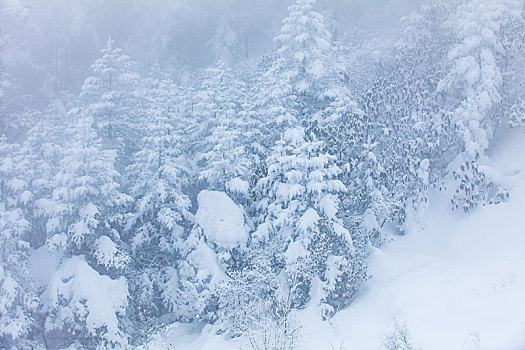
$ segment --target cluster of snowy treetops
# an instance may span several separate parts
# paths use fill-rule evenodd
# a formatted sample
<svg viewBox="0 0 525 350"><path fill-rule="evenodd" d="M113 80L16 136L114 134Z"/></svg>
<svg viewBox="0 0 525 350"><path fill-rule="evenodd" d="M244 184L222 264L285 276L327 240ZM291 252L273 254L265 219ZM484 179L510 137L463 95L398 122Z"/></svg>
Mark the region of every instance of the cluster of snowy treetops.
<svg viewBox="0 0 525 350"><path fill-rule="evenodd" d="M477 0L434 2L403 20L407 30L388 55L374 61L367 86L353 89L344 58L352 50L351 41L335 41L314 0L295 0L274 41L276 49L254 64L232 63L226 58L199 72L189 82L179 83L157 64L146 73L109 38L77 97L64 92L56 95L44 111L16 108L17 83L4 61L0 67L0 111L2 134L0 141L0 348L60 348L75 344L82 347L125 348L142 344L150 333L167 322L207 322L232 336L241 335L260 314L272 317L314 303L324 319L348 305L367 276L367 253L385 241L387 231L403 233L416 223L426 207L428 189L454 183L451 207L468 212L480 204L500 202L508 197L507 189L488 165L487 151L501 127L525 125L525 14L522 0ZM34 280L35 256L44 249L58 264L48 279ZM236 224L217 229L213 226L214 210L235 216ZM0 4L5 25L24 17Z"/></svg>

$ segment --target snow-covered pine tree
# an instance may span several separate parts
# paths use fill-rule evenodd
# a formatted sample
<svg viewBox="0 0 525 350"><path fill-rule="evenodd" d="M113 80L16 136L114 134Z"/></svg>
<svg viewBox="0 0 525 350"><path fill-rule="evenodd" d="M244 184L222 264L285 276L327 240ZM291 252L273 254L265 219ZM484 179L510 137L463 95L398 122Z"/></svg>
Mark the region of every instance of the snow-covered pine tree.
<svg viewBox="0 0 525 350"><path fill-rule="evenodd" d="M186 147L185 152L194 163L196 178L191 185L198 189L207 188L196 198L199 205L196 218L201 214L201 197L207 204L210 199L203 193L208 193L211 197L215 195L235 212L241 210L232 200L249 206L249 192L253 177L252 157L248 148L254 136L257 124L253 122L252 114L247 110L246 94L244 84L222 59L217 64L203 72L192 110L192 116L194 125L190 147ZM207 236L203 223L197 220L191 229L186 232L184 242L180 250L182 257L177 270L172 270L171 286L163 292L163 296L179 319L188 321L197 318L213 323L217 318L217 296L214 290L218 282L226 278L225 270L229 264L230 253L235 250L234 255L239 255L238 250L228 245L224 247ZM244 216L240 213L242 221L239 228L231 231L244 230Z"/></svg>
<svg viewBox="0 0 525 350"><path fill-rule="evenodd" d="M459 183L452 200L452 208L467 211L482 203L499 202L508 196L508 192L500 182L492 176L493 171L487 170L487 152L492 138L501 121L500 107L502 100L502 60L505 53L500 30L504 24L522 13L522 1L496 1L472 0L461 4L449 18L447 24L456 32L457 42L448 53L450 64L448 74L440 83L438 90L447 96L447 107L451 111L453 120L462 140L463 151L456 160L457 165L453 176Z"/></svg>
<svg viewBox="0 0 525 350"><path fill-rule="evenodd" d="M7 298L2 301L1 319L6 322L1 327L5 332L0 343L10 346L30 347L32 339L40 338L42 334L41 323L43 314L37 311L41 303L37 298L39 294L29 276L30 263L28 254L32 248L37 248L43 245L47 237L47 225L54 212L54 202L50 199L52 190L52 180L58 169L62 157L61 130L64 113L63 105L57 100L43 113L35 113L32 117L34 124L26 133L24 142L20 144L9 144L2 138L1 176L2 182L0 199L0 229L2 233L2 269L3 291L7 294L0 293Z"/></svg>
<svg viewBox="0 0 525 350"><path fill-rule="evenodd" d="M217 64L204 70L199 77L198 87L193 98L194 103L193 108L193 114L195 119L196 129L194 133L192 152L202 152L208 150L209 146L206 142L206 138L209 137L214 128L224 122L226 117L224 110L231 108L230 103L236 100L235 95L239 90L229 90L227 83L228 79L223 77L228 73L231 73L224 61L218 61ZM208 123L213 123L210 129ZM228 72L224 71L228 68Z"/></svg>
<svg viewBox="0 0 525 350"><path fill-rule="evenodd" d="M256 127L252 121L252 115L247 109L245 84L237 78L232 70L226 66L226 61L219 61L215 67L207 69L198 94L198 101L195 106L195 110L201 123L201 131L198 135L198 162L200 170L199 179L205 181L207 189L224 191L246 205L253 175L252 158L249 151L250 143L254 139L251 131Z"/></svg>
<svg viewBox="0 0 525 350"><path fill-rule="evenodd" d="M32 246L36 248L41 247L46 241L54 223L52 219L54 212L55 204L52 198L52 193L54 189L54 177L60 170L61 161L64 155L65 141L62 129L66 122L67 96L53 100L44 112L33 117L34 122L32 127L27 131L25 139L21 146L19 164L23 165L25 174L28 184L27 200L23 207L26 216L32 225L30 240Z"/></svg>
<svg viewBox="0 0 525 350"><path fill-rule="evenodd" d="M373 244L380 244L383 239L383 227L386 222L394 223L401 231L405 231L413 224L426 206L426 192L430 181L441 176L454 151L451 144L455 138L451 122L439 107L439 98L435 88L443 76L443 67L450 35L441 29L450 11L447 5L437 2L423 7L422 13L415 13L403 19L407 26L403 38L398 42L391 55L376 64L377 74L370 87L359 97L359 104L364 112L364 116L350 120L351 127L343 129L342 139L357 146L358 151L350 155L350 180L348 186L358 212L363 213L362 225Z"/></svg>
<svg viewBox="0 0 525 350"><path fill-rule="evenodd" d="M179 288L167 291L166 296L178 302L179 311L186 310L193 312L193 316L188 320L197 319L212 323L218 320L221 311L218 306L222 283L229 280L229 276L242 269L245 264L245 249L248 239L245 209L237 204L224 192L204 190L197 195L198 210L194 216L194 225L186 238L181 250L182 258L179 264L178 278Z"/></svg>
<svg viewBox="0 0 525 350"><path fill-rule="evenodd" d="M24 216L23 206L31 198L27 198L27 182L24 178L24 171L18 163L20 146L8 143L5 136L0 136L0 345L6 348L31 347L31 334L34 330L39 303L28 272L30 266L28 253L30 247L28 239L32 229L31 224Z"/></svg>
<svg viewBox="0 0 525 350"><path fill-rule="evenodd" d="M255 244L266 245L278 261L287 282L297 281L299 287L294 290L293 301L294 308L303 306L311 299L323 305L323 316L329 316L349 302L366 274L364 258L364 244L360 241L354 243L352 235L343 225L342 220L337 217L339 205L339 195L347 190L338 178L341 171L335 163L336 158L324 152L323 141L317 141L313 135L307 139L303 128L299 127L293 129L288 129L277 143L267 160L268 174L258 181L257 188L260 195L258 205L260 213L259 224L252 238Z"/></svg>
<svg viewBox="0 0 525 350"><path fill-rule="evenodd" d="M329 153L337 157L337 164L344 172L339 176L344 179L350 168L350 163L355 160L355 153L361 145L357 139L347 133L359 133L364 128L354 129L358 124L363 123L363 114L354 101L348 85L349 77L343 65L338 50L333 46L322 15L314 11L315 1L298 1L289 8L289 15L284 21L280 32L274 40L277 46L276 59L271 59L256 104L260 111L260 119L265 122L268 135L273 135L264 144L269 149L284 127L300 124L308 127L308 133L314 133L324 144ZM350 199L343 202L345 215L355 217L353 205ZM356 221L347 216L346 222Z"/></svg>
<svg viewBox="0 0 525 350"><path fill-rule="evenodd" d="M501 26L501 40L505 53L502 71L503 80L502 95L505 121L512 127L521 127L525 126L525 92L523 88L525 81L525 20L525 6L523 6L520 14L512 17L505 23Z"/></svg>
<svg viewBox="0 0 525 350"><path fill-rule="evenodd" d="M268 135L262 144L269 150L277 140L280 132L287 128L295 126L297 122L306 125L314 121L316 115L329 101L334 78L333 73L339 67L332 58L330 32L325 28L323 16L314 10L315 0L298 0L288 8L289 15L283 20L281 29L274 39L276 49L274 57L270 57L254 102L266 129Z"/></svg>
<svg viewBox="0 0 525 350"><path fill-rule="evenodd" d="M178 288L176 280L170 280L177 277L177 262L180 258L180 248L186 234L188 223L188 211L191 205L190 200L183 192L183 187L189 184L189 171L181 151L183 134L185 130L185 122L176 109L172 94L177 88L170 79L160 73L155 66L149 78L143 81L140 88L140 94L144 100L144 109L140 127L143 136L133 162L127 169L129 190L135 201L127 220L126 230L130 236L130 243L133 257L131 284L133 299L134 312L146 331L153 317L158 316L171 310L175 313L180 312L176 301L163 297L169 293L175 293L173 289Z"/></svg>
<svg viewBox="0 0 525 350"><path fill-rule="evenodd" d="M93 127L93 119L87 116L76 107L67 113L64 136L67 141L64 148L63 157L60 162L60 169L54 178L52 198L54 206L53 215L48 222L49 235L46 243L49 249L55 249L62 254L63 258L60 266L51 279L42 298L46 314L45 329L57 343L49 346L66 346L76 341L83 346L116 347L127 345L127 338L122 321L126 312L128 293L127 280L121 275L129 260L128 254L121 248L121 239L119 230L124 209L131 201L130 197L119 192L116 179L119 175L114 168L115 152L102 149L101 142Z"/></svg>
<svg viewBox="0 0 525 350"><path fill-rule="evenodd" d="M331 46L331 36L325 26L323 17L314 10L315 0L298 0L289 7L289 16L283 20L280 32L274 39L277 49L277 59L270 69L268 75L273 77L275 85L283 87L278 93L296 96L295 109L302 115L307 114L308 106L303 105L309 97L314 101L323 96L318 95L321 91L328 68L324 66L326 56Z"/></svg>
<svg viewBox="0 0 525 350"><path fill-rule="evenodd" d="M336 156L338 166L341 170L341 174L337 177L342 180L348 190L342 196L341 207L344 208L341 215L346 225L362 231L372 244L380 244L383 239L382 227L385 221L391 221L391 203L388 191L384 184L386 172L378 153L380 136L374 134L384 131L370 114L367 107L368 100L362 102L365 112L361 111L350 98L346 88L340 88L341 94L336 94L334 99L321 113L323 120L312 125L310 129L324 140L326 151Z"/></svg>
<svg viewBox="0 0 525 350"><path fill-rule="evenodd" d="M130 159L138 147L133 143L138 137L139 132L137 124L139 113L140 99L135 94L137 85L140 79L139 75L133 71L135 64L129 56L122 54L122 50L114 47L114 42L110 36L101 52L102 56L96 60L91 67L93 75L87 78L82 87L80 95L84 106L82 111L94 119L94 126L102 139L104 148L117 150L117 170L122 172L126 166L130 164Z"/></svg>

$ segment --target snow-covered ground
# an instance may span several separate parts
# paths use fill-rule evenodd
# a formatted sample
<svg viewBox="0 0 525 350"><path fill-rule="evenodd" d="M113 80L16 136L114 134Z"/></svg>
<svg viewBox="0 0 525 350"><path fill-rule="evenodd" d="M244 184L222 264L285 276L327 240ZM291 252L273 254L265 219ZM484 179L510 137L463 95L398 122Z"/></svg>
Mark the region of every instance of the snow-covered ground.
<svg viewBox="0 0 525 350"><path fill-rule="evenodd" d="M430 206L424 221L425 229L414 229L405 236L397 237L381 250L375 250L370 257L370 273L372 277L352 304L329 321L322 322L315 306L299 313L299 320L302 326L301 349L347 349L374 350L381 349L381 340L385 333L391 331L395 322L408 325L414 345L423 350L463 349L504 350L525 350L525 221L525 134L515 131L506 133L501 144L492 151L492 167L508 177L510 183L514 183L509 201L500 205L480 207L468 215L450 212L450 194L445 192L432 193ZM214 335L210 327L191 335L191 326L175 325L151 346L158 348L169 343L171 348L190 350L199 349L206 350L239 349L239 340L226 340L221 336Z"/></svg>

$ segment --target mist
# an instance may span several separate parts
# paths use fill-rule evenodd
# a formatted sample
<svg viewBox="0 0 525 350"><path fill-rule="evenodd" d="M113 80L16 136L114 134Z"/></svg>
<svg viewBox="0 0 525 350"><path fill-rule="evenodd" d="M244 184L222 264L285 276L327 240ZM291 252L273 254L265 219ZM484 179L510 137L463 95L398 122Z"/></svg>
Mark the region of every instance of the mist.
<svg viewBox="0 0 525 350"><path fill-rule="evenodd" d="M262 1L139 1L135 0L87 1L55 1L21 2L6 0L3 5L2 19L4 36L2 47L2 60L16 78L17 84L22 94L31 96L31 105L37 108L45 107L48 97L61 91L68 91L77 94L83 82L90 72L90 67L109 37L138 63L138 70L142 72L148 71L151 65L158 63L179 81L223 57L236 64L255 62L272 50L274 37L280 28L282 19L286 14L289 2L276 0ZM318 2L319 9L327 18L335 40L345 40L350 37L364 42L356 49L364 55L371 55L375 47L387 49L401 32L400 18L418 8L420 1L337 1L331 0Z"/></svg>

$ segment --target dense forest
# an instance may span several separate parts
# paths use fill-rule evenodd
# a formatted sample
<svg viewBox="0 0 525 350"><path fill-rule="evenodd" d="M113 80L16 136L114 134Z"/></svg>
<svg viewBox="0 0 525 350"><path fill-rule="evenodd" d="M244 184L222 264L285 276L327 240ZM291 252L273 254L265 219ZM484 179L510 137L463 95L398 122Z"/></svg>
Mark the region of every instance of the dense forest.
<svg viewBox="0 0 525 350"><path fill-rule="evenodd" d="M450 190L450 209L467 215L481 205L501 203L513 197L505 177L489 165L489 152L504 129L525 127L525 3L521 0L395 1L293 0L182 0L174 1L0 0L0 349L131 348L144 345L151 334L174 322L207 325L226 337L249 337L254 349L294 349L298 335L293 312L314 304L325 321L352 303L370 276L367 267L369 253L420 224L429 202L429 189Z"/></svg>

